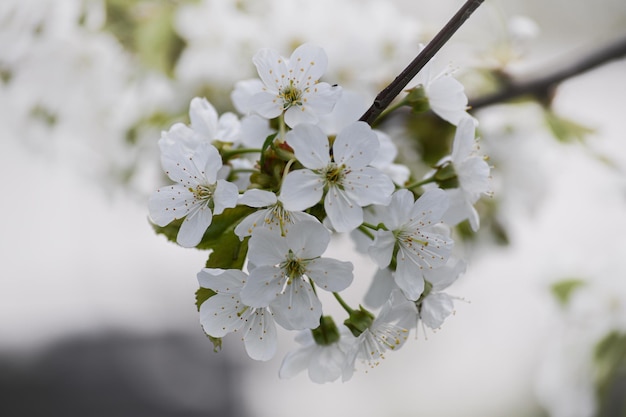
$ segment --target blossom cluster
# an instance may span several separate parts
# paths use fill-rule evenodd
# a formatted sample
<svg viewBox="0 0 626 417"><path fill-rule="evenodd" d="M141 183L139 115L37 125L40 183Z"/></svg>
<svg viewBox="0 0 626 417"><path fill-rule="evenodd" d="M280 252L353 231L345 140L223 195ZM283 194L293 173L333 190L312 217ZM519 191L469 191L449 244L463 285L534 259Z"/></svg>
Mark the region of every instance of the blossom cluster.
<svg viewBox="0 0 626 417"><path fill-rule="evenodd" d="M476 120L466 114L463 87L446 72L417 85L427 96L433 90L432 110L445 109L445 120L457 125L452 151L423 178L413 182L408 168L393 162L398 151L387 135L344 111L352 99L350 92L321 80L328 64L324 50L304 43L287 58L270 49L262 49L252 58L260 78L238 82L230 98L239 114L218 112L205 98L193 98L189 112L190 125L175 123L159 140L162 168L174 184L157 189L149 199L150 218L160 232L168 234L182 246L211 250L206 266L197 275L200 287L197 296L201 326L220 347L221 338L231 333L240 334L248 354L254 360L270 360L277 351L277 328L298 331L297 342L302 346L285 356L279 374L286 378L305 370L316 383L350 379L359 361L375 367L388 350L399 349L419 324L436 330L454 310L454 298L443 291L465 271L465 261L454 255L453 226L467 219L475 231L479 224L474 204L489 191L489 166L475 148ZM349 233L377 266L363 305L351 308L341 295L355 280L353 263L326 255L332 234ZM330 292L348 315L341 324L325 313L318 291Z"/></svg>

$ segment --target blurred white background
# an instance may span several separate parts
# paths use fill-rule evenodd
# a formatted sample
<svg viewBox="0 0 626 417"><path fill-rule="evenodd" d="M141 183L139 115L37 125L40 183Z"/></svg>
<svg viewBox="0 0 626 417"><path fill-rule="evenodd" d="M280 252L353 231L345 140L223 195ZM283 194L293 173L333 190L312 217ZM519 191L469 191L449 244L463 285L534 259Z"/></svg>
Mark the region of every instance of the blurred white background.
<svg viewBox="0 0 626 417"><path fill-rule="evenodd" d="M248 415L265 417L337 415L382 416L592 416L592 372L588 358L595 342L610 329L626 330L626 151L623 121L626 111L626 60L619 60L563 83L555 96L554 111L595 130L584 142L560 144L546 130L535 106L486 108L475 114L481 123L482 149L497 162L492 172L502 221L509 233L510 246L477 243L469 248L469 272L449 291L467 301L456 303L456 312L437 333L419 336L367 374L359 371L350 382L317 386L303 374L291 380L278 380L277 372L285 352L294 347L290 334L282 335L278 356L264 364L249 360L236 338L225 338L225 350L216 355L202 334L194 304L195 276L206 260L206 253L177 247L154 234L147 219L146 196L159 183L156 141L170 120L139 132L152 139L128 146L123 135L133 124L157 111L183 112L198 85L213 80L228 91L236 79L252 76L248 62L257 47L268 46L288 53L292 41L312 41L327 49L330 64L352 89L361 85L370 97L413 57L412 43L437 31L463 2L454 0L282 2L282 10L264 8L277 2L239 2L252 9L245 21L221 2L173 2L175 27L189 43L172 80L136 70L138 63L101 27L99 1L12 1L0 4L0 127L0 171L3 187L0 281L0 351L8 362L33 360L64 340L115 331L144 338L176 333L198 344L214 362L240 363L231 384ZM523 15L535 21L541 32L524 45L525 57L511 69L528 76L570 60L626 33L626 4L620 0L585 1L487 0L443 50L441 60L473 66L491 50L509 16ZM574 276L590 283L567 310L561 309L549 289L555 281ZM333 249L356 261L357 293L366 289L374 267L354 253L349 242L337 241ZM181 407L192 407L206 385L183 385L195 394L180 401ZM380 62L379 43L397 41L392 60ZM118 177L131 165L139 168L130 182L122 186ZM79 30L75 12L83 8L91 18ZM297 13L304 6L309 15ZM165 366L157 359L151 366Z"/></svg>

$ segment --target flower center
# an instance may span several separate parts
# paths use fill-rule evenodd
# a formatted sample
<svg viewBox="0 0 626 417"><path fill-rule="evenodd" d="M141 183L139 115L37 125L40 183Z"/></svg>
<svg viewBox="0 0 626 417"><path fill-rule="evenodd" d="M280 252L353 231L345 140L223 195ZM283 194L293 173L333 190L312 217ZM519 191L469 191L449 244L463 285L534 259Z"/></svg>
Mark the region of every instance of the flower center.
<svg viewBox="0 0 626 417"><path fill-rule="evenodd" d="M196 200L210 204L216 188L216 184L208 185L198 184L195 188L189 187L189 191L193 193Z"/></svg>
<svg viewBox="0 0 626 417"><path fill-rule="evenodd" d="M281 90L279 94L283 101L283 105L284 111L293 106L302 106L302 91L294 85L294 81L290 80L288 85Z"/></svg>
<svg viewBox="0 0 626 417"><path fill-rule="evenodd" d="M328 185L340 185L344 177L345 173L345 166L343 165L340 166L334 163L330 163L327 167L325 171L325 180Z"/></svg>
<svg viewBox="0 0 626 417"><path fill-rule="evenodd" d="M305 274L306 269L305 267L306 263L301 259L296 257L292 250L289 250L289 253L287 254L287 258L284 262L280 264L281 269L283 269L290 280L296 278L300 277Z"/></svg>

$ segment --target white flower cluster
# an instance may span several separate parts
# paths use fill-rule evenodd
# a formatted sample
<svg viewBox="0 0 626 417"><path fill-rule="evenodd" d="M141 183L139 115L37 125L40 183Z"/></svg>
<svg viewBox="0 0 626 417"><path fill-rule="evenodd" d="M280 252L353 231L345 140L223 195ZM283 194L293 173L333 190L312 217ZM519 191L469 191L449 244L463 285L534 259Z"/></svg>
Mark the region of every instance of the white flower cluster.
<svg viewBox="0 0 626 417"><path fill-rule="evenodd" d="M450 226L468 218L476 228L479 220L473 205L488 189L489 166L473 150L475 121L468 117L458 117L458 128L450 158L441 162L429 178L408 186L408 169L399 169L391 159L379 156L379 152L397 153L387 136L358 120L342 120L338 132L330 132L320 120L332 113L343 94L341 87L320 81L327 67L326 53L320 48L307 43L297 48L288 59L266 48L252 58L261 79L240 81L231 96L242 118L228 112L220 116L205 99L193 98L190 108L190 126L176 123L159 141L163 170L175 184L158 189L149 200L150 219L160 228L172 228L176 241L184 247L200 247L213 250L205 268L197 274L203 296L199 298L200 320L205 332L215 340L233 332L240 334L251 359L268 360L276 354L277 326L301 332L296 340L303 346L285 356L279 375L286 378L306 369L312 381L320 383L352 377L357 360L375 366L387 351L400 348L419 321L430 328L438 328L453 310L453 298L443 292L465 270L465 262L452 256L453 243ZM367 252L379 268L364 301L373 309L381 308L376 315L363 307L351 308L339 294L353 283L353 264L325 256L332 233L346 233L368 239ZM325 313L317 292L321 290L332 293L348 316L340 327ZM439 171L446 170L446 180L456 178L455 188L444 190L436 186Z"/></svg>

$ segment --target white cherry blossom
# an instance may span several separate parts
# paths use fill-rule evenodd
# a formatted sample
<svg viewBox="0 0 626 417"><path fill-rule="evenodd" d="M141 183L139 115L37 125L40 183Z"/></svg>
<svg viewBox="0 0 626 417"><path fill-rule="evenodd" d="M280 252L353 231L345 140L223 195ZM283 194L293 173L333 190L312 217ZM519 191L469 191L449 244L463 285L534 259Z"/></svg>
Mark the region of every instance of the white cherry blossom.
<svg viewBox="0 0 626 417"><path fill-rule="evenodd" d="M296 349L289 352L284 358L279 371L279 377L284 379L293 377L306 369L310 380L316 383L323 383L335 381L343 374L346 361L346 353L352 345L351 343L354 338L344 326L342 326L339 340L333 343L326 345L317 344L311 332L307 330L300 332L295 339L301 346Z"/></svg>
<svg viewBox="0 0 626 417"><path fill-rule="evenodd" d="M442 292L457 280L459 276L465 272L466 268L466 264L463 260L453 259L451 258L446 265L430 270L424 272L425 278L428 283L427 288L422 297L416 303L418 320L422 320L423 324L432 329L439 329L447 317L454 312L454 297Z"/></svg>
<svg viewBox="0 0 626 417"><path fill-rule="evenodd" d="M342 88L318 81L325 71L327 66L327 57L323 49L309 44L303 44L296 49L288 59L281 56L274 50L265 48L260 50L253 58L253 62L257 69L261 82L247 81L237 84L231 97L237 108L246 114L253 112L270 119L284 114L285 123L291 128L302 122L316 123L319 115L330 113L341 93Z"/></svg>
<svg viewBox="0 0 626 417"><path fill-rule="evenodd" d="M237 186L222 179L217 179L218 172L222 166L221 158L216 148L208 143L200 142L195 149L190 149L183 143L170 143L161 147L161 160L163 168L170 179L177 184L160 188L151 195L148 204L151 219L157 226L165 226L174 220L184 218L177 236L177 242L183 247L194 247L200 242L206 230L212 222L213 215L221 214L226 208L234 207L237 203L238 195Z"/></svg>
<svg viewBox="0 0 626 417"><path fill-rule="evenodd" d="M407 340L415 306L398 292L394 292L370 325L358 336L351 340L351 346L347 352L345 365L343 371L342 380L347 381L352 377L355 367L355 363L358 358L366 363L370 368L376 367L384 357L386 351L400 349Z"/></svg>
<svg viewBox="0 0 626 417"><path fill-rule="evenodd" d="M363 221L363 207L372 204L387 204L394 189L393 183L389 177L369 165L376 156L380 145L377 136L365 122L354 122L343 129L337 136L332 147L332 158L328 137L316 125L306 124L299 125L287 134L286 141L293 149L297 159L305 168L290 172L283 180L280 199L286 209L292 211L303 210L317 204L324 196L324 208L333 228L339 232L347 232L359 226Z"/></svg>
<svg viewBox="0 0 626 417"><path fill-rule="evenodd" d="M477 231L479 227L479 216L474 205L482 195L490 195L490 168L484 157L476 153L475 126L472 119L465 118L460 121L457 127L452 147L451 162L456 173L459 187L446 190L450 200L450 206L443 218L446 223L453 226L468 218L473 231Z"/></svg>
<svg viewBox="0 0 626 417"><path fill-rule="evenodd" d="M226 270L205 268L196 275L201 287L213 290L216 294L211 297L200 305L200 323L207 334L214 337L223 337L229 333L240 333L248 354L252 359L264 361L271 359L275 354L277 342L276 335L276 327L271 312L266 308L255 308L247 306L241 302L240 293L246 281L247 277L245 273L239 270Z"/></svg>
<svg viewBox="0 0 626 417"><path fill-rule="evenodd" d="M284 236L264 228L256 228L250 236L248 258L255 268L250 271L250 277L241 293L242 300L248 305L255 307L263 307L270 306L277 322L286 329L293 330L318 327L322 311L321 304L308 279L312 280L318 288L334 292L343 290L351 284L353 277L353 268L352 263L321 257L330 242L330 232L318 222L304 221L292 225L289 233Z"/></svg>
<svg viewBox="0 0 626 417"><path fill-rule="evenodd" d="M441 219L448 206L448 198L444 191L437 189L427 190L416 202L411 191L404 189L395 192L388 207L380 210L380 220L388 230L377 230L374 241L368 251L371 258L377 263L380 268L386 268L391 262L395 253L396 266L395 281L398 286L410 300L418 300L424 289L423 270L443 265L447 261L452 248L453 241L439 230Z"/></svg>

